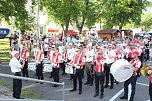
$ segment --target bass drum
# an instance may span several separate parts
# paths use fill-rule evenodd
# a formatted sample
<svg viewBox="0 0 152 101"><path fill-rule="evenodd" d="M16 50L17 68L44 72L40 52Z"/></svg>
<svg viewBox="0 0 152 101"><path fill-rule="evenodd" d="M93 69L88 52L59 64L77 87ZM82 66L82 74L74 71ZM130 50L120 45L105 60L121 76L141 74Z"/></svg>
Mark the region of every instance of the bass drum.
<svg viewBox="0 0 152 101"><path fill-rule="evenodd" d="M119 60L118 60L111 65L110 72L113 76L115 80L119 82L123 82L127 80L132 76L134 67L126 60L122 59L121 59Z"/></svg>

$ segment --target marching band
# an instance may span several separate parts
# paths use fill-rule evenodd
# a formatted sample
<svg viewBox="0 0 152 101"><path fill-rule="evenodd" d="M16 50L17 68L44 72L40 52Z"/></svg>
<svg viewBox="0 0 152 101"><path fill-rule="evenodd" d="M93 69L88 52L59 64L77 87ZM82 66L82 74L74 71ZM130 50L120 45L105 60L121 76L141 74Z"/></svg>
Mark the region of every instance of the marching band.
<svg viewBox="0 0 152 101"><path fill-rule="evenodd" d="M133 71L132 75L129 79L124 82L124 96L120 97L120 99L128 99L128 85L131 84L132 88L131 96L129 101L133 101L135 93L137 77L138 77L138 71L139 71L142 64L142 60L141 56L144 50L144 48L143 43L135 42L131 45L127 42L125 43L121 43L117 44L113 42L113 43L104 42L101 44L95 44L94 46L92 42L90 42L84 46L82 45L84 44L76 43L68 43L66 46L62 47L62 43L60 43L61 47L60 48L55 44L54 40L51 40L51 44L44 42L44 46L34 43L34 49L31 51L34 51L34 55L36 64L36 74L38 78L39 79L43 80L44 79L43 74L44 64L51 64L50 67L45 67L48 68L52 68L51 71L47 71L45 72L50 72L50 78L53 77L54 81L55 82L59 82L60 70L61 68L62 70L64 75L66 74L70 74L70 79L74 80L73 81L73 88L69 92L73 92L77 90L77 81L78 79L79 90L78 94L82 94L82 80L84 73L84 69L86 70L87 78L85 85L89 85L92 86L94 81L95 87L95 92L94 97L97 97L99 94L102 99L104 95L104 88L110 87L110 89L113 89L114 85L114 80L118 84L119 81L115 80L114 75L112 75L111 70L111 65L117 61L121 59L126 59L133 67ZM22 70L24 78L25 76L28 77L28 68L29 70L31 69L27 67L30 65L29 58L29 52L26 46L24 46L23 49L20 54L21 59L25 62L24 66ZM149 92L151 101L152 101L152 71L149 71L150 77ZM53 85L53 87L58 87L58 85ZM46 60L44 59L47 58ZM110 76L110 81L109 79ZM99 90L100 87L100 92Z"/></svg>

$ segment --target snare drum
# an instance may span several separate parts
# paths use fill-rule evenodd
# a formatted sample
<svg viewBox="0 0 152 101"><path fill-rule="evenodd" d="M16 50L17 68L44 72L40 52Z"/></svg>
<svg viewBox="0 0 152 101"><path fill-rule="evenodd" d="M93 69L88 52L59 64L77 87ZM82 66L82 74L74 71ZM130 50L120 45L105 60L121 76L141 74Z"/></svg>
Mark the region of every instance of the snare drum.
<svg viewBox="0 0 152 101"><path fill-rule="evenodd" d="M28 70L35 71L36 71L36 63L35 62L31 62L29 63L28 64Z"/></svg>
<svg viewBox="0 0 152 101"><path fill-rule="evenodd" d="M52 67L54 67L50 64L44 64L43 67L44 65L43 72L52 72Z"/></svg>
<svg viewBox="0 0 152 101"><path fill-rule="evenodd" d="M65 68L65 73L70 74L75 74L75 71L72 65L67 64Z"/></svg>

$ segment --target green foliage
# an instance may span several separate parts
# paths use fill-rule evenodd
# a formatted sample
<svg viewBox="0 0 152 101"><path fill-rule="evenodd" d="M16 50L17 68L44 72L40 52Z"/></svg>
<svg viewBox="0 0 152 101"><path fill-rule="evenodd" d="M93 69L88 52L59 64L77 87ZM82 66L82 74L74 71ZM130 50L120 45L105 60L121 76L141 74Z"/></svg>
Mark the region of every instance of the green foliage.
<svg viewBox="0 0 152 101"><path fill-rule="evenodd" d="M29 0L0 0L0 17L5 18L5 20L9 22L9 20L14 20L14 23L17 28L21 30L30 30L31 24L33 22L33 18L31 17L29 13L26 9L26 5L28 1Z"/></svg>
<svg viewBox="0 0 152 101"><path fill-rule="evenodd" d="M152 29L152 12L147 12L149 13L146 13L142 15L141 26L143 26L144 30L148 31Z"/></svg>
<svg viewBox="0 0 152 101"><path fill-rule="evenodd" d="M141 20L141 18L142 10L145 9L146 6L148 2L147 0L103 0L104 6L106 10L102 12L106 15L104 17L106 20L106 25L114 26L118 26L122 27L128 23L133 22L136 24L139 24Z"/></svg>

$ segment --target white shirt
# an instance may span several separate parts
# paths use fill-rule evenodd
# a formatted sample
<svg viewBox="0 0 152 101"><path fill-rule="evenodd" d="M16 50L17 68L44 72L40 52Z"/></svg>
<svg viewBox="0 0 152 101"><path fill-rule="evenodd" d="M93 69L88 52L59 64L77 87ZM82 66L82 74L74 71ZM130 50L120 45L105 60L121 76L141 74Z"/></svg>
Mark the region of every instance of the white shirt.
<svg viewBox="0 0 152 101"><path fill-rule="evenodd" d="M34 55L35 58L37 52L37 48L35 48L33 49Z"/></svg>
<svg viewBox="0 0 152 101"><path fill-rule="evenodd" d="M44 51L48 51L49 50L49 46L50 45L46 44L44 46Z"/></svg>
<svg viewBox="0 0 152 101"><path fill-rule="evenodd" d="M92 62L95 55L94 49L90 49L92 50L87 50L86 53L86 62Z"/></svg>
<svg viewBox="0 0 152 101"><path fill-rule="evenodd" d="M21 72L22 65L20 63L17 59L18 58L13 57L10 61L9 65L11 69L11 70L13 73L17 72Z"/></svg>
<svg viewBox="0 0 152 101"><path fill-rule="evenodd" d="M60 54L62 54L64 49L64 46L59 46L58 49Z"/></svg>
<svg viewBox="0 0 152 101"><path fill-rule="evenodd" d="M114 50L111 50L111 52L110 50L106 56L106 63L109 64L114 62L114 57L116 54Z"/></svg>
<svg viewBox="0 0 152 101"><path fill-rule="evenodd" d="M67 49L67 52L68 60L72 60L75 54L75 49L73 48L71 49Z"/></svg>

